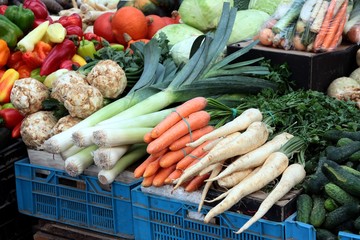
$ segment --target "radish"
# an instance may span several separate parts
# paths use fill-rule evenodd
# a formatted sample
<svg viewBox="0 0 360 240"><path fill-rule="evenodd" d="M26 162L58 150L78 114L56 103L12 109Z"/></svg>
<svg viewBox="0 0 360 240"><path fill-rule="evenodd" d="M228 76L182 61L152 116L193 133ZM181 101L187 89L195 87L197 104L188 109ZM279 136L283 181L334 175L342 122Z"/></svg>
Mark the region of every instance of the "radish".
<svg viewBox="0 0 360 240"><path fill-rule="evenodd" d="M244 132L230 143L225 146L221 148L214 148L197 163L191 167L186 169L179 179L176 180L176 184L174 187L174 189L178 188L182 183L198 173L205 168L210 165L221 161L228 158L240 155L247 153L259 147L264 144L267 140L269 135L269 130L268 125L263 122L254 122L249 125L245 132Z"/></svg>
<svg viewBox="0 0 360 240"><path fill-rule="evenodd" d="M283 173L281 178L277 185L271 192L264 200L259 207L257 212L236 232L237 234L241 233L250 227L254 223L263 217L274 204L284 196L295 186L303 181L306 175L306 172L302 164L295 163L288 166Z"/></svg>
<svg viewBox="0 0 360 240"><path fill-rule="evenodd" d="M246 110L232 121L227 123L224 125L207 134L206 134L197 140L192 142L188 144L188 146L195 147L199 145L205 141L208 140L217 139L215 138L226 136L233 132L245 130L250 124L256 121L262 121L262 114L259 109L251 108Z"/></svg>
<svg viewBox="0 0 360 240"><path fill-rule="evenodd" d="M230 190L225 199L218 204L209 211L204 218L204 222L207 223L214 217L224 212L230 208L236 203L240 201L245 196L261 189L269 183L278 177L287 168L289 163L289 159L285 153L279 152L274 152L268 157L262 166L257 173L246 179L242 181Z"/></svg>
<svg viewBox="0 0 360 240"><path fill-rule="evenodd" d="M250 168L254 168L263 164L266 159L271 153L279 150L286 142L294 136L290 134L285 132L274 137L274 138L258 148L246 154L241 156L225 168L217 177L212 179L208 179L207 181L213 181L219 179L236 171L245 170Z"/></svg>

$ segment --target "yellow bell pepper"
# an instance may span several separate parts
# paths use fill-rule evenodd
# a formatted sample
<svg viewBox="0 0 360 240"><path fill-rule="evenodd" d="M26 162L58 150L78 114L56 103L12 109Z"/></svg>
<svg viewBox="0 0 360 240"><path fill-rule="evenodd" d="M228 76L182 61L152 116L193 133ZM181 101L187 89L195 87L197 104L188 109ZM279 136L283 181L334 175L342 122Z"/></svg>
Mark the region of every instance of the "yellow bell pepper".
<svg viewBox="0 0 360 240"><path fill-rule="evenodd" d="M2 104L10 102L10 97L11 91L15 81L18 79L19 79L19 74L15 69L9 68L11 69L6 70L4 74L1 78L0 81L0 103Z"/></svg>
<svg viewBox="0 0 360 240"><path fill-rule="evenodd" d="M77 54L76 54L72 57L71 61L77 63L81 66L85 65L87 63L85 59L79 55Z"/></svg>

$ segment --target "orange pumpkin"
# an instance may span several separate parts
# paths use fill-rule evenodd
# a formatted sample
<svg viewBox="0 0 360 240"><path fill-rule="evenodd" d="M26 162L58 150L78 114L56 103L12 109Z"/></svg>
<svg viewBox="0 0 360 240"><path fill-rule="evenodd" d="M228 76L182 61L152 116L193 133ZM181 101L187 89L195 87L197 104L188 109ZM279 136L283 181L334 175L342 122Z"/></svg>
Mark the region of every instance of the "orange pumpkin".
<svg viewBox="0 0 360 240"><path fill-rule="evenodd" d="M121 44L126 45L127 43L124 38L124 34L127 34L134 40L146 38L148 30L148 23L146 17L142 11L135 7L129 6L124 6L116 11L112 18L111 25L112 31L117 41Z"/></svg>
<svg viewBox="0 0 360 240"><path fill-rule="evenodd" d="M162 17L161 17L157 15L148 15L146 17L148 21L148 29L147 38L150 39L151 39L158 30L166 26L167 25Z"/></svg>

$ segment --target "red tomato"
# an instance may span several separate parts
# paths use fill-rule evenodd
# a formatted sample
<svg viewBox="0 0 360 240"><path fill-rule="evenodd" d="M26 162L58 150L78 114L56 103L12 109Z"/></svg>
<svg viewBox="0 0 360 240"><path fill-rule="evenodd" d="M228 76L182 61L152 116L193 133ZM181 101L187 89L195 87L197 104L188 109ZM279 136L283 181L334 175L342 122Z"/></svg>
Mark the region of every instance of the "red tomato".
<svg viewBox="0 0 360 240"><path fill-rule="evenodd" d="M97 18L94 23L93 28L93 32L97 35L104 38L106 40L111 43L116 43L116 40L112 32L111 22L112 16L115 14L111 12L106 12L108 13L104 13Z"/></svg>

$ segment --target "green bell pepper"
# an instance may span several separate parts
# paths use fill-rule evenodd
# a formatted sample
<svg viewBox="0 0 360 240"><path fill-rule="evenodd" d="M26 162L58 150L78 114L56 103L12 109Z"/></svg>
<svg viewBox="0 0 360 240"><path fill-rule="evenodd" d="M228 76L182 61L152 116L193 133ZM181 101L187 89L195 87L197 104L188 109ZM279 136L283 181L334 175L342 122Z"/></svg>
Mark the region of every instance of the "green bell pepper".
<svg viewBox="0 0 360 240"><path fill-rule="evenodd" d="M45 82L43 81L45 80L47 76L41 76L40 73L40 68L36 68L32 70L30 74L30 77L35 79L41 82Z"/></svg>
<svg viewBox="0 0 360 240"><path fill-rule="evenodd" d="M18 5L20 6L14 5L9 6L6 10L4 15L11 21L17 25L23 32L27 32L32 29L33 24L35 20L35 16L33 12L29 9L23 8L22 4Z"/></svg>
<svg viewBox="0 0 360 240"><path fill-rule="evenodd" d="M96 54L96 49L94 43L91 41L83 39L82 41L81 39L79 46L77 50L77 54L84 58L88 57L93 59L94 57L95 52Z"/></svg>
<svg viewBox="0 0 360 240"><path fill-rule="evenodd" d="M9 48L13 48L16 46L18 39L22 37L24 35L22 30L15 24L8 19L8 18L3 15L0 14L0 39L2 39L6 41L9 47Z"/></svg>

